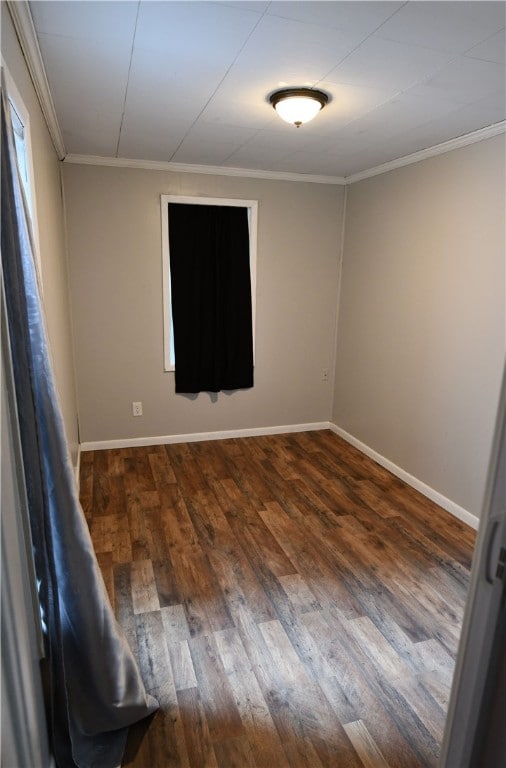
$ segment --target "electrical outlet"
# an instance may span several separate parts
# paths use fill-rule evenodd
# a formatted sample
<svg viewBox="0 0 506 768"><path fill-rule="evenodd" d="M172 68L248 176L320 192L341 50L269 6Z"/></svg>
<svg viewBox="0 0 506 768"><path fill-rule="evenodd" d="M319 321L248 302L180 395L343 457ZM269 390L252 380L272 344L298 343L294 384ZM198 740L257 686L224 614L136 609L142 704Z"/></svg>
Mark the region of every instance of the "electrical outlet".
<svg viewBox="0 0 506 768"><path fill-rule="evenodd" d="M321 378L323 382L328 382L329 380L329 370L328 368L324 368L323 370L322 368L322 374Z"/></svg>
<svg viewBox="0 0 506 768"><path fill-rule="evenodd" d="M142 416L143 414L142 402L132 402L132 413L134 417Z"/></svg>

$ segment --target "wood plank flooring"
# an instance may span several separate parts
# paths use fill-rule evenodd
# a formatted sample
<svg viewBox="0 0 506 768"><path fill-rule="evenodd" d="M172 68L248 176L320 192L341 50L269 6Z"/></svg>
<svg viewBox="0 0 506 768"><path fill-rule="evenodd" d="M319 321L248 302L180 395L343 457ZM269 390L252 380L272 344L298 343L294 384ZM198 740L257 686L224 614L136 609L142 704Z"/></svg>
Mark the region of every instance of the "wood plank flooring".
<svg viewBox="0 0 506 768"><path fill-rule="evenodd" d="M437 765L465 598L475 533L329 431L305 433L83 453L81 461L81 499L111 602L138 661L147 689L160 701L160 709L151 719L131 729L123 766L131 768L409 768Z"/></svg>

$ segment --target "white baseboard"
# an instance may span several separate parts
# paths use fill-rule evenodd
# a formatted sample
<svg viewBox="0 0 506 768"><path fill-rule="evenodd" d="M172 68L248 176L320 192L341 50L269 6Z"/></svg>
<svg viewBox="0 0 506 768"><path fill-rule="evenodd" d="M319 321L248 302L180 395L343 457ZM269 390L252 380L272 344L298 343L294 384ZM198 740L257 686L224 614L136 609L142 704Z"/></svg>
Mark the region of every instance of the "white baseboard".
<svg viewBox="0 0 506 768"><path fill-rule="evenodd" d="M238 438L329 429L355 447L370 458L460 520L476 530L480 519L438 492L386 458L341 428L331 422L316 422L311 423L242 429L188 434L155 436L138 438L127 438L103 441L84 442L80 444L78 454L78 465L76 469L76 482L79 483L79 471L81 452L110 449L140 447L146 446Z"/></svg>
<svg viewBox="0 0 506 768"><path fill-rule="evenodd" d="M81 456L82 448L80 444L78 444L77 453L77 461L74 467L75 480L76 484L77 492L79 498L80 486L80 470Z"/></svg>
<svg viewBox="0 0 506 768"><path fill-rule="evenodd" d="M435 490L423 482L389 460L341 428L330 422L330 429L336 434L345 440L377 463L385 468L457 518L477 531L479 523L479 518Z"/></svg>
<svg viewBox="0 0 506 768"><path fill-rule="evenodd" d="M331 428L330 422L316 422L303 424L274 426L210 432L146 437L140 438L131 438L81 443L81 451L89 451L120 448L143 447L145 446L216 440L257 436L322 430Z"/></svg>

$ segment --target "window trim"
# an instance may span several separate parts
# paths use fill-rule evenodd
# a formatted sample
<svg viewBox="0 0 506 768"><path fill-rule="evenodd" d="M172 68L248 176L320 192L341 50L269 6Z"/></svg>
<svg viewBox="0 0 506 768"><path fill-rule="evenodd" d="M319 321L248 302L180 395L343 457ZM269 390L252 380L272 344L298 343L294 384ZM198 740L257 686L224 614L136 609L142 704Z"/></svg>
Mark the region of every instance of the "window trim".
<svg viewBox="0 0 506 768"><path fill-rule="evenodd" d="M202 196L186 196L161 194L162 258L162 284L164 372L175 372L175 364L173 356L173 344L172 321L170 263L169 234L169 224L168 207L169 203L215 206L240 207L248 209L250 272L252 308L253 364L255 361L256 287L257 248L258 200L252 200L221 198Z"/></svg>

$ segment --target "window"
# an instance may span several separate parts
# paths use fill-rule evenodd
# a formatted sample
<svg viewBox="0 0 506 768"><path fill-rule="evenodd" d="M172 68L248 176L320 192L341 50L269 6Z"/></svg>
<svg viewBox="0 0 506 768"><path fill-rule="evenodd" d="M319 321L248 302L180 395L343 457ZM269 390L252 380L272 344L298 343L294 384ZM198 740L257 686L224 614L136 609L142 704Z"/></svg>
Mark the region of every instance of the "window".
<svg viewBox="0 0 506 768"><path fill-rule="evenodd" d="M10 100L11 118L15 143L18 167L25 192L29 200L30 196L30 182L28 168L28 158L27 141L25 127L19 115L13 102Z"/></svg>
<svg viewBox="0 0 506 768"><path fill-rule="evenodd" d="M38 232L37 215L35 201L35 191L31 139L29 113L5 65L2 63L6 81L7 91L16 152L18 169L26 198L31 225L34 244L34 251L39 280L41 280L39 239Z"/></svg>
<svg viewBox="0 0 506 768"><path fill-rule="evenodd" d="M247 213L249 240L249 267L251 287L252 326L253 334L253 351L254 349L255 318L256 272L256 265L257 201L231 199L161 195L161 204L163 274L164 339L164 367L166 371L175 371L176 364L174 346L174 334L172 313L170 255L169 208L170 204L176 204L202 206L220 206L245 208Z"/></svg>

